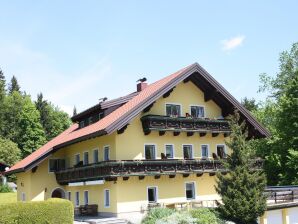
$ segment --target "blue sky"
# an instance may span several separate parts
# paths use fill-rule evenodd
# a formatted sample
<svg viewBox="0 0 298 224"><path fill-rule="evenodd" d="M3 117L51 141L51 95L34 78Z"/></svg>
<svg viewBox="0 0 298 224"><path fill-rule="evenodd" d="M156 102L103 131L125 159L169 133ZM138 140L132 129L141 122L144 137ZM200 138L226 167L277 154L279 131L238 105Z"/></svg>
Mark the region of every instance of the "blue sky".
<svg viewBox="0 0 298 224"><path fill-rule="evenodd" d="M245 96L263 100L265 96L257 93L260 73L275 75L278 70L279 53L290 48L291 44L298 41L298 31L297 27L298 15L298 1L110 1L8 1L0 0L0 66L9 80L13 74L17 77L22 88L35 99L38 92L43 92L45 97L71 114L74 104L80 111L97 103L99 98L106 96L110 99L135 91L137 79L144 76L148 78L149 83L157 80L179 69L195 62L199 63L239 100Z"/></svg>

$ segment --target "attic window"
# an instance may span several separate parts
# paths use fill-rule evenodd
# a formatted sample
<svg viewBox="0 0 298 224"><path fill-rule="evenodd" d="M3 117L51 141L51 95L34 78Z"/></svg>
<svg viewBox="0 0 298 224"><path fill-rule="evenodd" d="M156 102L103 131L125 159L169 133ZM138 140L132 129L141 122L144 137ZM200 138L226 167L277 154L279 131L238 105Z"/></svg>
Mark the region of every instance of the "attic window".
<svg viewBox="0 0 298 224"><path fill-rule="evenodd" d="M85 120L79 122L79 128L83 128L85 125L84 121Z"/></svg>

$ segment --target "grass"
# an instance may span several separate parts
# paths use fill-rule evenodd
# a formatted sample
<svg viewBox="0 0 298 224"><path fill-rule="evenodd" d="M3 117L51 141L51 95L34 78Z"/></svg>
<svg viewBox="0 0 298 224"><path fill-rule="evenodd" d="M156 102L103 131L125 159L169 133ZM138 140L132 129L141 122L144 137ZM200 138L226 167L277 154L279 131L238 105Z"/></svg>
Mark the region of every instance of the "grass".
<svg viewBox="0 0 298 224"><path fill-rule="evenodd" d="M17 200L17 193L15 192L11 193L0 193L0 204L6 203L10 203L18 201Z"/></svg>

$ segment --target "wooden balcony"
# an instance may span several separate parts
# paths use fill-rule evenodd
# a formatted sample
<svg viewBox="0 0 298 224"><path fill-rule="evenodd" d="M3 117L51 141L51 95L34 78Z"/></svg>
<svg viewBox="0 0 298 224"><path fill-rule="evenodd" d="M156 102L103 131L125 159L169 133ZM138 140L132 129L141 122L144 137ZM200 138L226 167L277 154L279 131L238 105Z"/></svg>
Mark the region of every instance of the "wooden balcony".
<svg viewBox="0 0 298 224"><path fill-rule="evenodd" d="M187 135L190 136L195 132L200 133L200 136L204 136L208 132L212 133L213 138L220 133L224 133L224 135L228 135L231 132L228 120L222 119L218 119L214 120L201 118L183 117L174 117L154 115L146 115L141 118L144 134L148 135L152 130L159 131L160 135L164 135L165 131L173 131L175 136L182 132L187 132Z"/></svg>
<svg viewBox="0 0 298 224"><path fill-rule="evenodd" d="M194 159L184 160L168 159L166 160L133 160L111 161L106 161L75 168L71 168L55 172L57 182L62 185L75 182L80 182L98 180L104 180L108 181L115 180L119 177L123 177L123 180L128 180L132 176L137 176L141 179L143 179L147 176L153 176L157 179L159 179L161 175L167 175L171 178L174 178L178 173L187 178L190 174L195 174L200 177L204 173L208 173L212 176L217 172L228 172L224 168L222 163L218 160L198 160ZM262 168L262 162L255 162L253 167Z"/></svg>

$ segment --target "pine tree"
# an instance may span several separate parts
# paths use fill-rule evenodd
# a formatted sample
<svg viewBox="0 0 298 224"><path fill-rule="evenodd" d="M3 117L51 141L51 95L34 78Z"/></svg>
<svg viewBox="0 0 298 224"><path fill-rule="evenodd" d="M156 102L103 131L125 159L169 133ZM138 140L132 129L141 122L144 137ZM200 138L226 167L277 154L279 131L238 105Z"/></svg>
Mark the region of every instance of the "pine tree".
<svg viewBox="0 0 298 224"><path fill-rule="evenodd" d="M13 76L10 83L8 88L9 92L9 94L12 94L14 91L19 92L20 92L20 87L18 83L17 78L14 76Z"/></svg>
<svg viewBox="0 0 298 224"><path fill-rule="evenodd" d="M5 88L6 84L5 77L1 69L0 70L0 136L4 135L3 134L4 125L3 127L4 112L4 102L6 94L6 90Z"/></svg>
<svg viewBox="0 0 298 224"><path fill-rule="evenodd" d="M230 121L231 131L230 140L226 143L232 152L225 163L226 168L230 170L227 175L219 174L216 176L218 177L216 190L221 197L223 204L219 205L218 210L223 219L232 221L238 224L252 224L257 223L257 218L264 214L266 207L266 198L264 194L264 190L266 185L266 177L262 171L254 170L252 164L254 154L247 140L247 132L244 130L245 124L243 123L239 125L239 114L235 112L235 116L231 117L231 123Z"/></svg>
<svg viewBox="0 0 298 224"><path fill-rule="evenodd" d="M73 111L73 116L77 115L77 111L76 106L74 106Z"/></svg>

